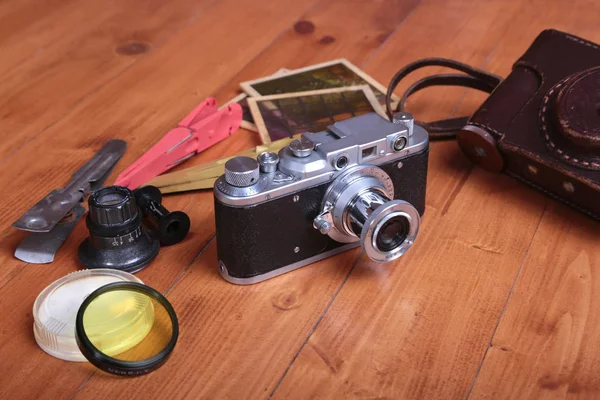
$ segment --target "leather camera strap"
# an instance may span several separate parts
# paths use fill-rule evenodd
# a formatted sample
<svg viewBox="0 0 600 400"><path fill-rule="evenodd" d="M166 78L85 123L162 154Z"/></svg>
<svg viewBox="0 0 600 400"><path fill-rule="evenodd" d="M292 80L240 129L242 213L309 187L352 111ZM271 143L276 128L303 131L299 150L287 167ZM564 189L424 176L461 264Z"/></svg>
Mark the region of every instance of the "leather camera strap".
<svg viewBox="0 0 600 400"><path fill-rule="evenodd" d="M453 60L441 58L425 58L407 65L396 73L389 84L386 96L386 110L390 120L395 112L405 111L408 97L421 90L433 86L462 86L490 93L495 89L502 80L501 77ZM413 84L405 91L395 110L392 109L391 100L393 92L400 81L415 70L429 66L442 66L463 72L465 74L436 74L421 79ZM470 117L465 116L429 122L414 121L428 131L431 139L436 140L455 138L457 132L465 126Z"/></svg>

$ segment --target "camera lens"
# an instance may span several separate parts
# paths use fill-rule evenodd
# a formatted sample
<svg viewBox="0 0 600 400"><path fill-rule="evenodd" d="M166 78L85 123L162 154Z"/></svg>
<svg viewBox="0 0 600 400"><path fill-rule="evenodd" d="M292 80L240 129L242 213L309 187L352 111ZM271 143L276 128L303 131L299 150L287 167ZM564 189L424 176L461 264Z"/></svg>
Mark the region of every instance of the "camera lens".
<svg viewBox="0 0 600 400"><path fill-rule="evenodd" d="M410 203L400 200L388 200L370 212L366 218L364 217L368 214L363 214L359 217L364 220L361 231L355 233L360 237L361 243L367 255L375 261L382 262L386 262L394 260L401 256L411 247L415 240L417 235L420 222L420 217L418 212Z"/></svg>
<svg viewBox="0 0 600 400"><path fill-rule="evenodd" d="M157 255L160 245L159 240L152 238L142 226L142 216L132 192L127 187L113 186L101 189L92 194L88 200L89 210L86 222L90 236L81 243L78 253L80 261L88 268L112 268L132 273L141 270Z"/></svg>
<svg viewBox="0 0 600 400"><path fill-rule="evenodd" d="M121 193L119 192L109 192L107 193L102 193L99 197L98 195L97 202L98 204L104 206L109 206L118 204L127 198Z"/></svg>
<svg viewBox="0 0 600 400"><path fill-rule="evenodd" d="M409 232L410 224L406 217L399 215L392 217L383 223L375 239L376 246L380 251L388 252L393 250L404 242Z"/></svg>
<svg viewBox="0 0 600 400"><path fill-rule="evenodd" d="M323 200L323 208L328 214L333 226L326 232L330 237L339 242L348 243L360 241L367 255L376 262L389 262L403 255L415 241L420 222L419 212L408 202L401 200L392 200L394 196L394 188L388 175L382 170L373 166L356 166L348 168L345 172L338 176L328 189Z"/></svg>
<svg viewBox="0 0 600 400"><path fill-rule="evenodd" d="M360 237L364 249L368 256L378 262L390 261L399 257L411 246L415 239L419 223L419 215L415 208L405 201L397 200L390 200L387 196L377 189L370 188L359 192L346 208L346 219L348 228L355 236Z"/></svg>

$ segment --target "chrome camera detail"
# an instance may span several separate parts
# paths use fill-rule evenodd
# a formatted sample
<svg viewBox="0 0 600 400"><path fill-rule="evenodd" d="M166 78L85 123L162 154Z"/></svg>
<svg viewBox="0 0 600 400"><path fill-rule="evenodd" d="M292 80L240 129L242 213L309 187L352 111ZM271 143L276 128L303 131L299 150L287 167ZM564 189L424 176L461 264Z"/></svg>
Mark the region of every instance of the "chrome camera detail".
<svg viewBox="0 0 600 400"><path fill-rule="evenodd" d="M256 283L361 245L368 257L378 262L389 262L403 255L416 239L425 205L425 192L429 143L427 131L415 124L410 113L397 113L391 123L374 112L338 122L318 133L306 133L276 154L262 152L256 160L246 157L237 157L226 162L226 173L215 182L215 213L220 274L228 281L238 284Z"/></svg>
<svg viewBox="0 0 600 400"><path fill-rule="evenodd" d="M313 226L336 241L346 243L360 241L366 254L375 261L382 262L391 261L399 257L411 246L415 239L418 231L420 219L419 213L411 204L401 200L394 200L394 191L392 179L382 169L372 166L356 165L337 177L328 189L322 203L322 210L313 222Z"/></svg>

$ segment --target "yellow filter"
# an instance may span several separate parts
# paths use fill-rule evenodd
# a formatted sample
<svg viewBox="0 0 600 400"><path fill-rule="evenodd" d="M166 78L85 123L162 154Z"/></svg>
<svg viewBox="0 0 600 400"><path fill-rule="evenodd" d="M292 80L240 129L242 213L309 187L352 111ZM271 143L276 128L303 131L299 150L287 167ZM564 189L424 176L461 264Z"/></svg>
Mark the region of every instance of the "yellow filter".
<svg viewBox="0 0 600 400"><path fill-rule="evenodd" d="M83 315L83 326L86 335L94 347L106 355L121 361L138 361L152 358L166 348L173 334L173 328L171 318L163 305L150 296L133 290L123 289L104 292L90 302Z"/></svg>

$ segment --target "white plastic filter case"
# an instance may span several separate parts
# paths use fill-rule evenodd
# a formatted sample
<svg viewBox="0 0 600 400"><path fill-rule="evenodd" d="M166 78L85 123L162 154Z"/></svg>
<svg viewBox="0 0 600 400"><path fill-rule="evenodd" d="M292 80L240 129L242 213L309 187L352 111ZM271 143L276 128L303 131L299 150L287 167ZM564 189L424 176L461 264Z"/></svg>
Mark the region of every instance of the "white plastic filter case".
<svg viewBox="0 0 600 400"><path fill-rule="evenodd" d="M45 288L38 296L33 304L34 332L35 340L42 350L55 357L69 361L84 362L88 361L81 353L77 345L75 337L75 322L77 313L81 305L87 296L97 289L109 283L125 281L143 283L140 279L129 273L112 269L95 269L93 270L81 270L62 277Z"/></svg>

